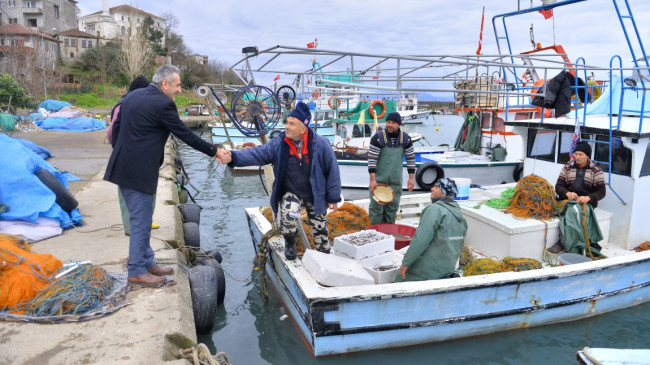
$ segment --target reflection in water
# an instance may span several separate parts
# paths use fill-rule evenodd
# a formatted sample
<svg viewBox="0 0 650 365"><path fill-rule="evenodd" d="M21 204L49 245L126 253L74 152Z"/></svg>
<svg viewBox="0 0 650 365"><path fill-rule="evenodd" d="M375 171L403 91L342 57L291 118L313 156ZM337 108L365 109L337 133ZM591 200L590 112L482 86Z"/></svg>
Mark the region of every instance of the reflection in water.
<svg viewBox="0 0 650 365"><path fill-rule="evenodd" d="M650 331L650 303L581 321L506 332L494 335L397 349L336 356L316 359L311 356L291 319L279 320L285 311L270 284L270 304L264 304L260 293L259 272L255 270L253 243L250 238L244 208L268 204L268 198L261 186L259 176L254 174L235 174L218 164L211 165L204 155L182 145L181 156L192 183L201 192L194 197L203 208L201 215L201 245L206 250L218 248L223 256L223 266L226 273L227 290L224 305L219 307L212 335L199 336L199 341L208 345L212 353L225 350L233 364L242 365L269 364L383 364L387 363L494 364L575 364L575 352L585 347L640 348L650 347L647 335ZM436 140L445 128L459 123L440 120L441 132L426 124L416 127L435 145L443 142ZM354 189L362 198L367 198L367 192L360 189ZM437 121L444 116L436 116Z"/></svg>

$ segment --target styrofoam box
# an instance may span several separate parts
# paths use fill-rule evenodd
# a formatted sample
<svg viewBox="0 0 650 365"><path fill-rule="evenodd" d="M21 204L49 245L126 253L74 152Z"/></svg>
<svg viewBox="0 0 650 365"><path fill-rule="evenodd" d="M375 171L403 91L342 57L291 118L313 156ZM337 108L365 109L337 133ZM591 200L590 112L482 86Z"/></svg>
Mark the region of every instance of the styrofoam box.
<svg viewBox="0 0 650 365"><path fill-rule="evenodd" d="M366 230L334 238L333 250L336 255L343 256L359 260L377 255L383 253L394 250L395 238L392 236L373 230ZM369 235L376 239L360 246L350 243L349 240L365 235Z"/></svg>
<svg viewBox="0 0 650 365"><path fill-rule="evenodd" d="M366 269L361 266L359 262L348 258L336 256L319 252L315 250L306 250L302 258L303 265L312 276L319 284L333 287L344 286L365 285L374 284L374 279Z"/></svg>
<svg viewBox="0 0 650 365"><path fill-rule="evenodd" d="M385 253L361 260L359 262L364 269L373 277L375 284L391 283L394 282L394 278L400 267L404 256L397 251L391 251ZM376 269L378 266L393 265L396 267L391 269L382 271Z"/></svg>

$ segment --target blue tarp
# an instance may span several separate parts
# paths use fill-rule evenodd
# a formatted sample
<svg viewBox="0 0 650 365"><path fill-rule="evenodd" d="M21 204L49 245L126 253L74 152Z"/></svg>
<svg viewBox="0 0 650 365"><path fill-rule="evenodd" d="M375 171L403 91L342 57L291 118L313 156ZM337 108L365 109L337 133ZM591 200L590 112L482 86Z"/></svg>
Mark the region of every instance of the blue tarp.
<svg viewBox="0 0 650 365"><path fill-rule="evenodd" d="M40 157L14 138L0 133L0 171L2 171L2 179L0 179L0 202L9 206L9 211L0 214L0 220L19 220L36 223L39 216L58 220L63 228L69 228L75 225L81 225L82 217L78 209L73 210L70 215L55 203L56 195L33 174L43 168L49 170L67 189L68 185L66 177Z"/></svg>
<svg viewBox="0 0 650 365"><path fill-rule="evenodd" d="M25 147L29 149L35 153L44 160L49 159L47 158L53 157L52 156L49 150L30 141L22 139L15 138L15 140L19 142Z"/></svg>
<svg viewBox="0 0 650 365"><path fill-rule="evenodd" d="M97 130L106 129L106 124L104 121L88 117L77 117L73 118L56 117L52 118L47 118L38 120L33 123L43 130L71 131L72 132L87 132Z"/></svg>
<svg viewBox="0 0 650 365"><path fill-rule="evenodd" d="M65 107L71 106L71 104L67 102L64 101L54 100L49 99L44 101L39 104L38 109L43 108L49 112L55 112L60 110Z"/></svg>
<svg viewBox="0 0 650 365"><path fill-rule="evenodd" d="M587 106L587 114L591 115L610 114L610 110L613 115L618 115L620 108L622 86L620 77L613 77L612 83L599 98ZM640 115L641 107L644 97L644 93L641 91L637 92L632 90L626 90L624 99L623 100L624 115ZM650 100L646 100L644 107L644 115L647 116L650 111ZM575 110L566 115L571 118L575 116ZM610 109L610 93L612 98ZM582 111L580 111L578 115L582 115Z"/></svg>

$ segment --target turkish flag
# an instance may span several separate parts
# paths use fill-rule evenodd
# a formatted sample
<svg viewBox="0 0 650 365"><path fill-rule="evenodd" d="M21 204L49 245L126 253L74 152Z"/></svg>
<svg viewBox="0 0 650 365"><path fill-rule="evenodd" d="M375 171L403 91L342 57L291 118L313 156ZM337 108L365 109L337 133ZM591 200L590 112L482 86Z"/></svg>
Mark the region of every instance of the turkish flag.
<svg viewBox="0 0 650 365"><path fill-rule="evenodd" d="M316 44L315 46L315 42L311 42L307 44L307 48L315 48Z"/></svg>
<svg viewBox="0 0 650 365"><path fill-rule="evenodd" d="M274 81L276 81L280 80L280 75L277 75L274 79Z"/></svg>
<svg viewBox="0 0 650 365"><path fill-rule="evenodd" d="M553 9L543 9L539 11L544 17L546 19L548 19L552 17L553 15Z"/></svg>

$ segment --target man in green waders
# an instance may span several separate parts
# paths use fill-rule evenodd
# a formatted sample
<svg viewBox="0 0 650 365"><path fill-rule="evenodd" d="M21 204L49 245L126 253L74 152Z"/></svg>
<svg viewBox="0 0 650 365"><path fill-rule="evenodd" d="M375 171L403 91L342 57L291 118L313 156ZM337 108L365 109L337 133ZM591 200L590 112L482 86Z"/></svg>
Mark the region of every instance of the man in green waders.
<svg viewBox="0 0 650 365"><path fill-rule="evenodd" d="M369 215L371 224L394 223L398 209L402 192L403 174L403 157L406 157L408 176L407 190L412 191L414 187L415 155L413 144L408 134L400 129L402 121L399 113L391 111L386 118L386 128L378 131L371 139L368 156L368 169L370 177L370 198ZM391 187L395 194L394 200L390 203L383 205L376 202L373 198L373 193L379 184L385 184Z"/></svg>
<svg viewBox="0 0 650 365"><path fill-rule="evenodd" d="M455 267L461 252L468 226L454 198L457 194L457 188L454 180L447 178L441 178L434 185L431 196L432 204L424 208L421 215L418 227L410 243L401 265L400 270L395 277L395 282L439 279L443 278L458 277L455 273Z"/></svg>

